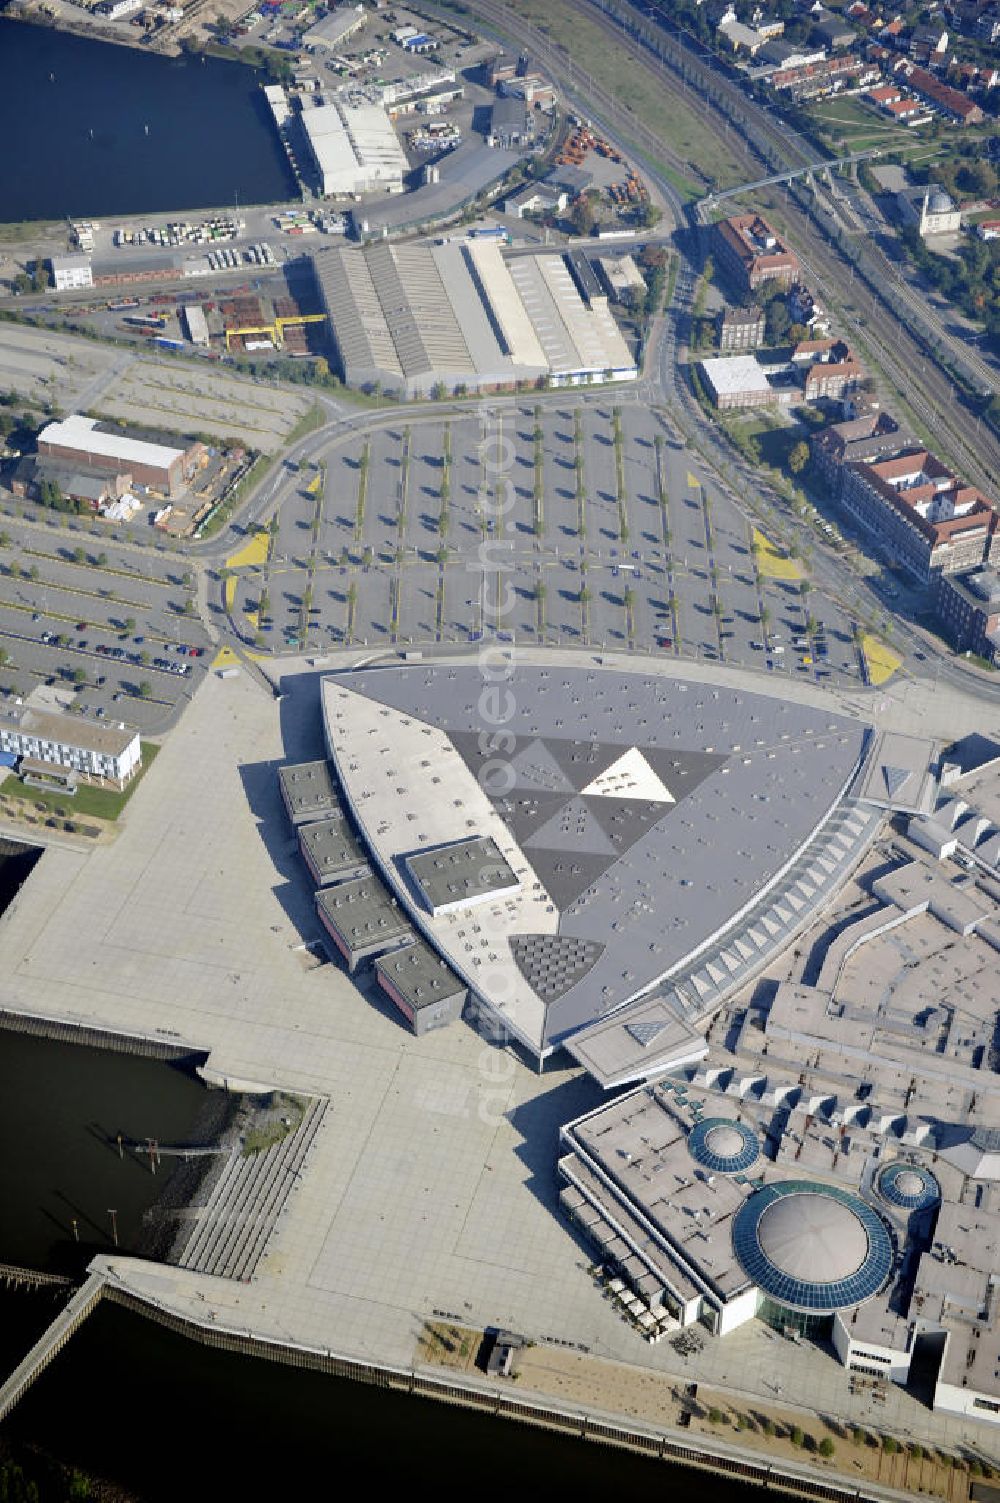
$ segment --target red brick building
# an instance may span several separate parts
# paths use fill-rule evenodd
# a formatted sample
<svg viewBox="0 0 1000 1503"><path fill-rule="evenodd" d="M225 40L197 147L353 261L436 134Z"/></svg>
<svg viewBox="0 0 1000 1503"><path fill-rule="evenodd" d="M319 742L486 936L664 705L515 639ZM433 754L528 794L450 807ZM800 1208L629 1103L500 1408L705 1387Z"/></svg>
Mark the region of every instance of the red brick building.
<svg viewBox="0 0 1000 1503"><path fill-rule="evenodd" d="M774 280L788 287L800 279L800 266L797 256L784 245L768 222L761 215L751 214L722 220L714 226L712 249L719 269L745 296L766 281Z"/></svg>

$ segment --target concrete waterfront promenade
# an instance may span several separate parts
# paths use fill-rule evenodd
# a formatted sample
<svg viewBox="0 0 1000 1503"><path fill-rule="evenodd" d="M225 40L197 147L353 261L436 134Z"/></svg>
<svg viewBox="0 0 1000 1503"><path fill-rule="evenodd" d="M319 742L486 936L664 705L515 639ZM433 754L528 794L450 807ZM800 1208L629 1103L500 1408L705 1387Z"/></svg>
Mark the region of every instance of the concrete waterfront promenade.
<svg viewBox="0 0 1000 1503"><path fill-rule="evenodd" d="M208 1077L232 1086L297 1091L327 1102L301 1174L289 1188L250 1283L116 1256L94 1267L113 1266L117 1288L201 1329L411 1370L423 1321L439 1310L471 1327L497 1325L584 1348L595 1358L768 1399L779 1360L784 1390L804 1408L863 1422L872 1416L835 1359L805 1345L781 1342L756 1321L684 1361L667 1343L648 1348L600 1297L587 1271L592 1258L558 1214L554 1168L558 1125L599 1103L598 1089L575 1068L556 1065L540 1076L513 1052L462 1024L416 1039L367 981L358 989L337 967L319 961L312 893L277 794L277 764L322 755L317 673L292 663L277 703L247 676L208 679L136 794L119 840L87 854L51 847L0 924L5 1010L205 1052ZM977 706L945 689L910 700L904 689L863 701L882 723L954 736L976 724ZM892 1388L878 1420L887 1430L953 1446L989 1447L993 1438L976 1425L931 1414L905 1393ZM663 671L707 678L721 671L663 663ZM733 672L735 681L763 689L767 681Z"/></svg>

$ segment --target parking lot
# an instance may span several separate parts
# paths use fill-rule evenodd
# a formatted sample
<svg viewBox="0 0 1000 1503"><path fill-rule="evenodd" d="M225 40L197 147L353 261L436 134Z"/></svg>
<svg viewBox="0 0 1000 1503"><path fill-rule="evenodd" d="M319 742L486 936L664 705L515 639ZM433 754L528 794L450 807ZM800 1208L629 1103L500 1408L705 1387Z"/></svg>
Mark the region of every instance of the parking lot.
<svg viewBox="0 0 1000 1503"><path fill-rule="evenodd" d="M857 680L860 666L850 617L798 578L774 577L755 554L751 526L734 502L702 472L656 414L635 403L577 406L521 406L500 411L484 440L479 417L389 424L331 450L323 467L304 468L278 513L268 563L241 572L233 606L241 634L272 650L351 643L374 646L474 641L482 632L534 642L673 653L819 679Z"/></svg>
<svg viewBox="0 0 1000 1503"><path fill-rule="evenodd" d="M25 698L42 683L65 687L76 710L97 719L121 719L149 734L166 729L190 699L211 660L212 644L199 618L194 598L195 576L182 562L88 540L79 544L58 530L5 521L0 536L0 565L4 572L0 607L0 688Z"/></svg>

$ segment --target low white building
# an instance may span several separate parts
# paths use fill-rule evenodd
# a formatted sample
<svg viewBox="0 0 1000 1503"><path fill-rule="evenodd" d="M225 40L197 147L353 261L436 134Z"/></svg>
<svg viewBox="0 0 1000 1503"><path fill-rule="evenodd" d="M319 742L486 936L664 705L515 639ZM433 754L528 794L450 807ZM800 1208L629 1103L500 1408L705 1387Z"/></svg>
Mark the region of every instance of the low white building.
<svg viewBox="0 0 1000 1503"><path fill-rule="evenodd" d="M144 8L145 0L103 0L95 8L97 13L111 20L116 20L131 16Z"/></svg>
<svg viewBox="0 0 1000 1503"><path fill-rule="evenodd" d="M116 725L98 725L77 716L51 709L38 709L26 704L0 710L0 750L76 774L82 778L124 787L142 764L139 731L120 723Z"/></svg>
<svg viewBox="0 0 1000 1503"><path fill-rule="evenodd" d="M184 308L184 319L188 336L192 343L201 347L207 347L210 342L210 335L204 312L201 306L197 304L187 304Z"/></svg>
<svg viewBox="0 0 1000 1503"><path fill-rule="evenodd" d="M365 24L366 14L362 4L351 6L340 6L305 31L301 40L310 48L318 48L325 52L336 52L346 40L355 34Z"/></svg>
<svg viewBox="0 0 1000 1503"><path fill-rule="evenodd" d="M390 193L401 193L408 165L405 153L385 110L379 104L355 104L338 99L331 102L304 109L302 119L310 149L319 175L323 196L353 197L381 190Z"/></svg>
<svg viewBox="0 0 1000 1503"><path fill-rule="evenodd" d="M92 267L90 257L84 254L77 254L51 258L50 264L55 290L61 291L93 287Z"/></svg>

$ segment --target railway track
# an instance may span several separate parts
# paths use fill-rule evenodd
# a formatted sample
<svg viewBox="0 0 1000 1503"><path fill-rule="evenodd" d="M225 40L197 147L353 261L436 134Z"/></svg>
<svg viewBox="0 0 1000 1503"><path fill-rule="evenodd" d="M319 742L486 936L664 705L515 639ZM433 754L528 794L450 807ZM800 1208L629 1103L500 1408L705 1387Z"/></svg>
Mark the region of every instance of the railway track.
<svg viewBox="0 0 1000 1503"><path fill-rule="evenodd" d="M809 274L826 300L849 308L864 299L865 321L859 339L872 345L875 359L904 402L967 477L989 491L1000 485L1000 442L965 405L953 381L882 300L878 290L886 279L876 266L854 270L841 253L828 245L807 212L788 194L785 211L800 242L810 245ZM609 44L625 48L655 72L663 86L704 117L707 129L718 129L720 113L734 128L729 145L747 159L749 179L756 177L759 160L777 172L816 164L817 157L809 142L782 124L776 124L714 65L698 56L686 38L637 11L627 0L578 0L608 37ZM690 178L692 166L573 61L567 48L555 43L502 0L474 0L469 9L503 38L528 48L570 96L578 96L584 109L599 107L608 125L654 160L678 167ZM674 192L675 218L680 207Z"/></svg>

